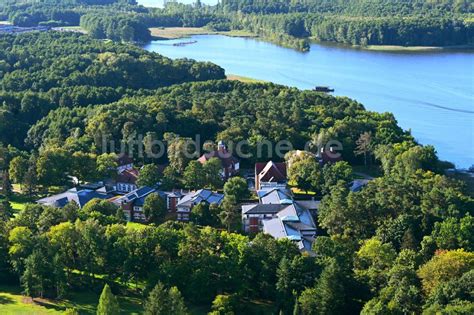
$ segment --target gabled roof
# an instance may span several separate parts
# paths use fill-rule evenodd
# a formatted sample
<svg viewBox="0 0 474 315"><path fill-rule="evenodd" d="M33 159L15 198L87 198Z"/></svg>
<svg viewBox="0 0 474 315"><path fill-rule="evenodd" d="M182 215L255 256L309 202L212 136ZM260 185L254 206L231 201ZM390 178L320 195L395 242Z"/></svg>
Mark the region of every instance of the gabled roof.
<svg viewBox="0 0 474 315"><path fill-rule="evenodd" d="M85 189L77 190L75 187L65 192L38 200L37 203L49 206L61 208L65 206L69 203L73 201L81 208L91 200L94 199L107 199L113 196L109 194L89 189Z"/></svg>
<svg viewBox="0 0 474 315"><path fill-rule="evenodd" d="M257 194L261 203L266 204L281 204L282 200L285 200L292 199L291 193L287 190L277 189L279 188L275 188L271 190L262 190L257 192Z"/></svg>
<svg viewBox="0 0 474 315"><path fill-rule="evenodd" d="M297 203L304 208L308 209L309 210L315 210L319 209L319 208L321 201L317 200L299 200L295 203Z"/></svg>
<svg viewBox="0 0 474 315"><path fill-rule="evenodd" d="M138 178L139 172L135 169L129 169L121 172L118 176L116 181L119 183L136 184L136 182Z"/></svg>
<svg viewBox="0 0 474 315"><path fill-rule="evenodd" d="M297 201L292 200L292 204L261 204L262 207L282 207L276 214L278 216L270 220L263 220L263 231L277 239L282 238L286 238L296 242L300 250L311 252L311 246L317 231L316 226L309 209L304 207ZM249 208L245 214L247 214L254 208ZM244 215L244 205L241 209ZM285 198L281 200L285 203ZM274 195L277 192L273 192Z"/></svg>
<svg viewBox="0 0 474 315"><path fill-rule="evenodd" d="M221 148L221 149L207 153L203 154L198 160L201 164L205 164L208 161L213 158L217 158L221 161L222 165L223 168L227 168L234 165L240 161L237 158L233 157L231 153L226 150L225 148Z"/></svg>
<svg viewBox="0 0 474 315"><path fill-rule="evenodd" d="M316 227L308 225L298 221L296 222L290 222L288 221L284 223L291 227L299 231L316 231Z"/></svg>
<svg viewBox="0 0 474 315"><path fill-rule="evenodd" d="M184 206L190 207L194 205L198 204L202 202L206 202L210 204L214 204L212 203L219 204L223 202L224 196L223 194L215 193L209 190L205 189L201 189L193 193L190 193L186 195L177 203L177 207Z"/></svg>
<svg viewBox="0 0 474 315"><path fill-rule="evenodd" d="M150 195L154 193L158 194L163 200L166 200L167 198L167 193L160 191L155 191L148 194L141 196L141 197L134 200L134 206L141 207L143 207L145 202L145 199Z"/></svg>
<svg viewBox="0 0 474 315"><path fill-rule="evenodd" d="M128 203L136 201L138 199L143 198L156 191L154 188L148 187L145 186L131 192L121 197L114 200L113 202L118 205L121 205L125 203Z"/></svg>
<svg viewBox="0 0 474 315"><path fill-rule="evenodd" d="M255 168L255 172L259 180L265 182L285 182L287 179L287 172L286 163L276 163L272 161L267 162L269 163L256 163Z"/></svg>

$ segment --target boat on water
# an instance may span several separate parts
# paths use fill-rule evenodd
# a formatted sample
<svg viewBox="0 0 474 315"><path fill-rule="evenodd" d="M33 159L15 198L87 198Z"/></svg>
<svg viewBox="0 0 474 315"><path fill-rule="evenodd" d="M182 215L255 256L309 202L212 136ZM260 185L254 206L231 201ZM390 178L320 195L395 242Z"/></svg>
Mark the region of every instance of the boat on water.
<svg viewBox="0 0 474 315"><path fill-rule="evenodd" d="M184 46L194 44L198 42L196 41L190 41L188 42L184 42L174 43L173 46Z"/></svg>
<svg viewBox="0 0 474 315"><path fill-rule="evenodd" d="M325 86L316 86L313 90L317 92L321 92L328 93L334 92L335 90L329 87Z"/></svg>

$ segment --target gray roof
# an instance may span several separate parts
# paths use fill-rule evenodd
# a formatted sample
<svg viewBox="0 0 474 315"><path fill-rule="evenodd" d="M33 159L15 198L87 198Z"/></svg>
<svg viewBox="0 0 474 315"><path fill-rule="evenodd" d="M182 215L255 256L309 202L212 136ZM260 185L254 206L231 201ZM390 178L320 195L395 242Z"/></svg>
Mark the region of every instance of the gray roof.
<svg viewBox="0 0 474 315"><path fill-rule="evenodd" d="M152 193L156 191L154 188L148 187L142 187L129 193L121 197L114 200L113 202L119 206L125 203L128 203L133 202L141 198L143 198Z"/></svg>
<svg viewBox="0 0 474 315"><path fill-rule="evenodd" d="M294 202L289 205L280 205L282 208L277 214L276 218L269 220L264 220L263 223L265 233L269 234L278 239L282 238L286 238L294 242L296 242L300 250L311 252L312 241L313 241L317 231L315 223L309 210L297 202ZM264 206L279 206L274 204L261 205Z"/></svg>
<svg viewBox="0 0 474 315"><path fill-rule="evenodd" d="M308 231L316 230L316 227L305 224L301 222L285 222L285 224L299 231L307 230Z"/></svg>
<svg viewBox="0 0 474 315"><path fill-rule="evenodd" d="M320 205L321 201L317 200L300 200L296 201L296 203L309 210L318 210Z"/></svg>
<svg viewBox="0 0 474 315"><path fill-rule="evenodd" d="M350 183L350 187L349 187L352 192L358 192L362 190L370 181L371 180L365 179L357 179Z"/></svg>
<svg viewBox="0 0 474 315"><path fill-rule="evenodd" d="M86 189L78 190L75 188L74 188L62 193L37 200L37 203L40 204L54 207L61 208L73 201L81 208L91 200L94 199L107 199L113 197L109 194L100 192L94 190Z"/></svg>
<svg viewBox="0 0 474 315"><path fill-rule="evenodd" d="M279 189L273 189L269 191L259 191L258 194L261 203L264 204L280 204L282 200L285 200L292 199L291 193L288 193L290 192Z"/></svg>
<svg viewBox="0 0 474 315"><path fill-rule="evenodd" d="M192 193L187 194L178 202L177 207L183 206L187 207L191 207L200 203L205 202L211 204L221 204L224 198L223 194L216 193L206 189L202 189Z"/></svg>
<svg viewBox="0 0 474 315"><path fill-rule="evenodd" d="M241 212L244 214L276 214L289 205L273 204L256 204L254 205L247 205L242 207L243 211Z"/></svg>

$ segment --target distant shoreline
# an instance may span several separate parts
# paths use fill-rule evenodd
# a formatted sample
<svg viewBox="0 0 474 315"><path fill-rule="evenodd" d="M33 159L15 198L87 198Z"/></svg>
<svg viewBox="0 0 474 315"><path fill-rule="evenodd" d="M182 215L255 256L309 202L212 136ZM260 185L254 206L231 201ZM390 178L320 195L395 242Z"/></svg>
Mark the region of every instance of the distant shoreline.
<svg viewBox="0 0 474 315"><path fill-rule="evenodd" d="M390 45L367 45L369 46L355 45L324 41L319 41L314 39L310 39L312 44L317 44L327 46L331 46L343 48L369 51L378 52L435 52L448 51L474 51L474 44L461 45L445 46L412 46Z"/></svg>
<svg viewBox="0 0 474 315"><path fill-rule="evenodd" d="M398 52L425 52L435 51L458 50L474 50L474 45L467 45L445 46L407 46L385 45L371 45L367 46L351 46L357 49L361 49L371 51L375 51Z"/></svg>
<svg viewBox="0 0 474 315"><path fill-rule="evenodd" d="M199 28L195 27L155 27L150 29L153 40L172 40L186 38L197 35L222 35L232 37L253 38L265 41L266 39L250 32L241 30L225 31L213 31L203 27ZM370 45L366 46L356 45L351 45L333 42L320 41L310 38L311 43L332 46L337 46L345 48L379 52L434 52L460 50L474 50L474 44L467 45L445 46L411 46L389 45Z"/></svg>
<svg viewBox="0 0 474 315"><path fill-rule="evenodd" d="M186 38L196 35L222 35L231 37L254 38L259 37L254 34L247 31L241 31L237 30L229 31L213 31L205 28L187 27L171 27L167 28L163 27L155 27L150 29L153 39L158 40L170 40Z"/></svg>

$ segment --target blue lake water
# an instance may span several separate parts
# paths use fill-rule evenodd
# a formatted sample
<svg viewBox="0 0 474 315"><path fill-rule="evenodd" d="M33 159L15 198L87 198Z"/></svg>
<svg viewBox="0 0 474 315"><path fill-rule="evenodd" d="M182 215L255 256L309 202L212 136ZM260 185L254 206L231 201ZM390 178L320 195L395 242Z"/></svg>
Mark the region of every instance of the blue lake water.
<svg viewBox="0 0 474 315"><path fill-rule="evenodd" d="M398 53L366 51L336 46L313 44L309 53L303 53L253 39L237 38L215 35L192 36L197 43L184 46L175 46L171 44L189 40L154 41L144 46L146 50L157 52L171 58L190 58L202 61L210 61L223 67L227 73L255 78L304 89L310 89L317 85L329 86L335 89L335 95L350 97L364 104L367 109L380 112L393 112L402 128L411 130L416 139L423 144L431 144L435 146L441 159L449 160L462 169L474 164L474 52L450 52Z"/></svg>

